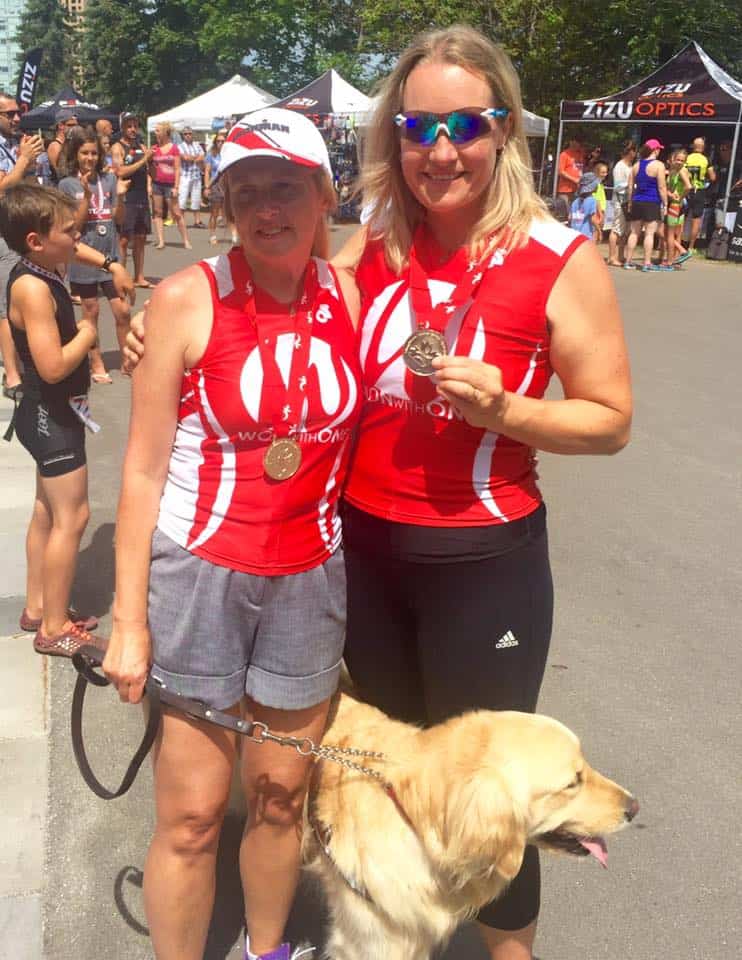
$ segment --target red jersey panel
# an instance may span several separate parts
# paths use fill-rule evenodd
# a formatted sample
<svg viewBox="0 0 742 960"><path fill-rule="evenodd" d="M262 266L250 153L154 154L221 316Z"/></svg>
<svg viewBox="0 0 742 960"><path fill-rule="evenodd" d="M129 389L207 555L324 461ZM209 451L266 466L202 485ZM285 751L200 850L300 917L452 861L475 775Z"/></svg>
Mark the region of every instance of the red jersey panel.
<svg viewBox="0 0 742 960"><path fill-rule="evenodd" d="M357 272L363 306L361 353L364 399L360 433L345 493L347 500L360 509L388 520L430 526L471 526L507 522L529 514L540 504L532 448L496 433L468 425L439 394L428 378L416 376L406 369L401 355L405 341L417 327L411 307L408 270L397 276L385 262L382 242L369 243ZM542 398L552 373L549 358L550 341L545 309L549 294L565 263L585 238L552 220L533 221L526 245L512 250L496 249L484 265L486 272L476 296L452 313L445 332L449 352L493 363L501 369L505 390ZM469 264L464 249L445 262L431 235L424 233L417 254L427 276L432 305L447 300Z"/></svg>
<svg viewBox="0 0 742 960"><path fill-rule="evenodd" d="M272 480L264 473L263 458L274 436L273 415L275 405L286 402L282 390L271 390L266 381L287 385L295 346L294 322L286 310L258 290L254 292L262 330L271 333L276 368L265 375L254 322L244 310L252 290L250 272L241 249L201 262L212 288L213 326L207 348L200 362L184 374L177 428L157 525L172 540L204 559L236 570L268 576L304 571L324 562L339 547L341 535L337 501L347 468L351 434L360 413L361 398L357 332L353 328L333 269L324 261L316 260L317 292L310 309L311 339L307 372L300 385L303 398L301 416L291 434L301 447L302 458L298 473L283 481ZM271 330L262 324L266 314Z"/></svg>

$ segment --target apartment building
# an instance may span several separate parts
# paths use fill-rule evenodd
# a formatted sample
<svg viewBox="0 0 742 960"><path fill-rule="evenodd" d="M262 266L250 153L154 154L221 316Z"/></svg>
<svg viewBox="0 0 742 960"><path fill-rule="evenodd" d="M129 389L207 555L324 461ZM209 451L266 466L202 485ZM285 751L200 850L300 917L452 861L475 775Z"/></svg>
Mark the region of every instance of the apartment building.
<svg viewBox="0 0 742 960"><path fill-rule="evenodd" d="M25 0L0 0L0 89L15 95L18 77L17 57L20 51L14 40L25 5Z"/></svg>

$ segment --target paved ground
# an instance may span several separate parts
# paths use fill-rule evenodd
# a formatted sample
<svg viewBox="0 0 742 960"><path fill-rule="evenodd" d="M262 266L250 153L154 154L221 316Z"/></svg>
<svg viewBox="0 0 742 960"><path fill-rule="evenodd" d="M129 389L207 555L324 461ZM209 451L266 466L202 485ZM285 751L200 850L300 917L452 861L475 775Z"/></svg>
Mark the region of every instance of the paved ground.
<svg viewBox="0 0 742 960"><path fill-rule="evenodd" d="M611 844L610 869L557 857L546 860L538 953L542 960L656 960L728 960L739 955L739 775L740 486L742 401L738 381L742 271L730 265L693 262L678 275L614 273L630 342L636 390L636 416L632 443L619 457L607 459L542 457L542 483L549 506L551 547L558 596L554 639L541 707L574 727L595 764L635 791L643 805L637 822ZM78 776L68 740L71 666L31 655L29 636L0 640L0 927L0 960L41 960L41 910L43 905L43 960L150 959L141 899L141 870L151 823L149 770L143 772L129 796L110 805L93 798ZM89 440L92 519L81 554L75 590L76 605L99 614L106 632L113 590L112 541L118 479L128 416L128 382L115 374L114 385L94 387L93 405L104 430ZM32 493L31 467L16 442L0 452L0 634L14 634L23 594L23 539ZM90 700L87 737L101 775L113 783L141 729L140 712L120 706L110 691L95 691ZM218 904L206 960L238 960L239 894L233 859L241 823L237 809L227 818L218 869ZM319 937L322 909L311 890L303 890L291 925ZM170 245L161 254L147 248L146 273L161 276L188 262L180 246ZM446 960L485 960L472 930L464 930L446 953ZM103 348L113 349L112 322L104 310ZM195 256L209 250L202 230L194 233ZM9 404L0 400L0 427L9 414Z"/></svg>

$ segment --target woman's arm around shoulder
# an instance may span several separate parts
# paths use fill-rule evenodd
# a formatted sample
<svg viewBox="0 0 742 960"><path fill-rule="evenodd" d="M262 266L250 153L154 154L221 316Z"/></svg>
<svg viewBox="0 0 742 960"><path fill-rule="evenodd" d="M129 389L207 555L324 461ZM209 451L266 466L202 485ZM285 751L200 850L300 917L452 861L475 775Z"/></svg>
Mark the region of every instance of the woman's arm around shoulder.
<svg viewBox="0 0 742 960"><path fill-rule="evenodd" d="M367 225L363 225L351 236L331 260L332 265L338 270L344 270L349 272L353 277L360 262L367 243L369 238L369 229Z"/></svg>
<svg viewBox="0 0 742 960"><path fill-rule="evenodd" d="M338 281L345 304L354 329L358 328L360 316L360 293L353 272L344 268L338 268L332 261L335 268Z"/></svg>

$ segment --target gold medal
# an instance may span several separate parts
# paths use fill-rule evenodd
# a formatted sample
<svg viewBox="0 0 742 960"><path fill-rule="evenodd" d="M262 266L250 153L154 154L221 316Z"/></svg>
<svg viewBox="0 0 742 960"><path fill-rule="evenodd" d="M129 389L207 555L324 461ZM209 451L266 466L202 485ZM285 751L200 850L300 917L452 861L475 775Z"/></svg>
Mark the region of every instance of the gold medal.
<svg viewBox="0 0 742 960"><path fill-rule="evenodd" d="M404 363L413 374L421 376L431 376L435 371L432 365L433 358L447 354L447 346L443 335L432 329L419 329L411 335L405 343L403 357Z"/></svg>
<svg viewBox="0 0 742 960"><path fill-rule="evenodd" d="M291 438L284 437L274 439L264 455L263 461L265 473L272 479L282 481L293 477L300 467L302 456L301 448L297 441Z"/></svg>

